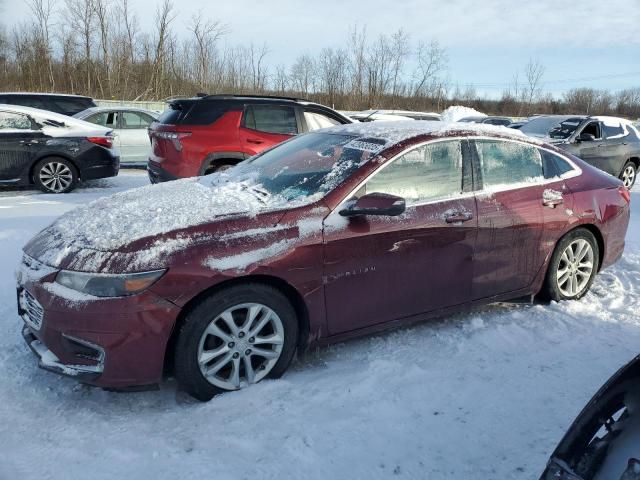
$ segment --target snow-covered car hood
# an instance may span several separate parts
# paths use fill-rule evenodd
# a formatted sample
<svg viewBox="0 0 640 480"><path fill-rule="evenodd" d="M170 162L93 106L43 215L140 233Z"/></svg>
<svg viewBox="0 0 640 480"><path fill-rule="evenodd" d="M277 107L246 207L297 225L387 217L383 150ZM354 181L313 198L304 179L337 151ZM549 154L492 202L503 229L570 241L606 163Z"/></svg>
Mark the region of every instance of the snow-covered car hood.
<svg viewBox="0 0 640 480"><path fill-rule="evenodd" d="M51 267L81 271L138 271L148 268L160 268L165 266L167 257L200 242L209 242L235 232L251 218L253 229L274 226L292 204L280 199L263 200L247 183L213 182L206 176L202 179L191 178L158 185L150 185L99 199L65 214L31 240L24 248L25 254Z"/></svg>

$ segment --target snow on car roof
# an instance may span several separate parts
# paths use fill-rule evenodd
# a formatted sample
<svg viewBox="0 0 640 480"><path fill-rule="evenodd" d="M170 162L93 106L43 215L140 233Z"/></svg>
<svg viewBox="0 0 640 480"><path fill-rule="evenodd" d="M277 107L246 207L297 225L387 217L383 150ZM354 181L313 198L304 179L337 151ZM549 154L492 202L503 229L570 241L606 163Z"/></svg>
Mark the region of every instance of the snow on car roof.
<svg viewBox="0 0 640 480"><path fill-rule="evenodd" d="M51 121L61 123L68 127L71 127L85 131L92 131L96 132L96 135L104 135L111 131L111 129L95 125L87 122L81 119L46 110L29 107L5 104L0 104L0 109L7 112L20 113L30 116L38 122L43 123L41 122Z"/></svg>
<svg viewBox="0 0 640 480"><path fill-rule="evenodd" d="M356 123L331 127L315 132L323 132L381 139L385 142L385 147L423 135L440 136L449 136L458 133L463 134L496 136L534 143L542 143L530 138L518 130L512 129L507 127L483 124L464 123L433 121L421 121L412 120L408 121L397 121L387 122L383 121L362 123Z"/></svg>

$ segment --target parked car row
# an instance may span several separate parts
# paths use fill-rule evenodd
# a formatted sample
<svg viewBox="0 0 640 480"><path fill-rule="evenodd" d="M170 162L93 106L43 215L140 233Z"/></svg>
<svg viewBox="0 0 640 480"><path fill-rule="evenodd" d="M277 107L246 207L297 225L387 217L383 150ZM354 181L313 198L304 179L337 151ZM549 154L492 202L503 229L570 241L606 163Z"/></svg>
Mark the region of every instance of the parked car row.
<svg viewBox="0 0 640 480"><path fill-rule="evenodd" d="M103 144L122 165L146 166L152 183L222 171L297 134L351 122L418 120L441 121L438 113L400 110L368 110L343 114L321 105L295 98L246 95L200 95L196 97L171 101L163 114L142 109L121 107L97 107L89 97L50 94L0 93L0 102L6 102L3 112L29 116L28 112L15 110L19 104L56 112L109 129L110 145ZM461 118L459 122L506 126L517 129L528 135L544 139L580 157L587 162L620 179L629 189L634 185L640 163L640 136L636 127L627 121L611 117L565 116L535 116L523 122L514 122L508 117L480 115ZM61 150L58 143L46 140L66 133L62 130L42 129L32 117L31 130L23 131L22 135L41 135L41 149L35 149L31 143L19 143L0 150L5 158L0 161L0 184L34 184L49 192L67 192L79 181L95 177L84 173L85 165L79 165L71 152ZM76 176L67 187L51 189L36 179L35 164L49 155L66 161ZM12 122L0 127L0 145L9 145L16 136ZM44 146L54 146L50 152Z"/></svg>

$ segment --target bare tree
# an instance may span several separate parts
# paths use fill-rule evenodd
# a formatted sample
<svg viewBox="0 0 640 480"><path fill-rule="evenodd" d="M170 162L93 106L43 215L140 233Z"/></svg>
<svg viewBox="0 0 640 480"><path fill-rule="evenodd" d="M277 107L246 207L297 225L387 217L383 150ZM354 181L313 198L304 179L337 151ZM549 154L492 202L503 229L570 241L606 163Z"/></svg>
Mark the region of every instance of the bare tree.
<svg viewBox="0 0 640 480"><path fill-rule="evenodd" d="M436 40L429 43L420 42L417 48L416 55L417 67L414 75L416 82L413 91L413 96L418 97L427 96L431 87L436 83L439 76L447 67L448 59L446 51L440 45Z"/></svg>
<svg viewBox="0 0 640 480"><path fill-rule="evenodd" d="M171 0L163 0L162 4L158 6L155 17L156 31L155 43L151 72L146 90L137 98L149 95L156 98L162 98L166 91L162 88L164 87L165 67L167 48L171 34L170 28L171 24L175 19L175 15L173 11L173 5Z"/></svg>
<svg viewBox="0 0 640 480"><path fill-rule="evenodd" d="M391 93L394 97L399 95L403 69L406 60L410 53L410 36L401 28L391 36L392 73L392 88Z"/></svg>
<svg viewBox="0 0 640 480"><path fill-rule="evenodd" d="M196 71L196 83L204 89L208 89L211 84L212 70L212 61L216 53L217 43L227 31L227 27L220 22L205 18L201 10L198 15L193 15L189 29L193 33L195 41Z"/></svg>
<svg viewBox="0 0 640 480"><path fill-rule="evenodd" d="M69 22L71 28L83 46L84 56L84 65L86 85L86 91L92 92L92 53L94 20L94 0L65 0L66 11L62 14Z"/></svg>
<svg viewBox="0 0 640 480"><path fill-rule="evenodd" d="M306 97L308 97L314 86L314 78L315 64L311 56L305 54L298 57L292 67L290 77L292 86L295 92Z"/></svg>
<svg viewBox="0 0 640 480"><path fill-rule="evenodd" d="M53 72L53 65L51 47L52 43L51 41L50 30L53 7L51 0L25 0L32 13L34 18L36 35L36 43L37 55L43 60L47 70L48 78L48 82L51 90L55 90L55 78Z"/></svg>
<svg viewBox="0 0 640 480"><path fill-rule="evenodd" d="M525 87L525 97L528 110L528 115L532 113L531 107L534 101L535 100L540 97L542 90L542 79L545 69L543 65L537 60L530 59L525 68L525 78L526 82Z"/></svg>

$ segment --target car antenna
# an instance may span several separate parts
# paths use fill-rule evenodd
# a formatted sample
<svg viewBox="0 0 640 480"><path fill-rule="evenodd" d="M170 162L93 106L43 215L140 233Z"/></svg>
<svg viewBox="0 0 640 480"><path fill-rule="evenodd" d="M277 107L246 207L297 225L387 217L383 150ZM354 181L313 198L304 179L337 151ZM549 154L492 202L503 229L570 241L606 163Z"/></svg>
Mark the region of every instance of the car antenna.
<svg viewBox="0 0 640 480"><path fill-rule="evenodd" d="M379 110L374 110L373 112L366 117L361 120L361 122L366 122L367 120L368 119L373 115L379 112L377 111Z"/></svg>

